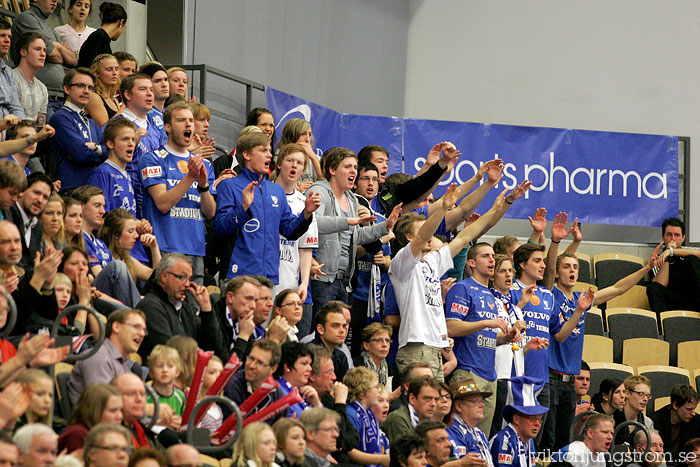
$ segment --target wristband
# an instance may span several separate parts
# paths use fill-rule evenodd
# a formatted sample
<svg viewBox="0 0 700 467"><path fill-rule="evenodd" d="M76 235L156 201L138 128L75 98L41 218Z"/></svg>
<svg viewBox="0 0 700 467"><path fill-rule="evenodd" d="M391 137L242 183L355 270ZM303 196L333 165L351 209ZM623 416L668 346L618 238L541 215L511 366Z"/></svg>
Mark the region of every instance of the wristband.
<svg viewBox="0 0 700 467"><path fill-rule="evenodd" d="M197 191L200 193L204 193L208 191L209 191L210 188L208 184L207 185L202 187L203 186L197 186Z"/></svg>
<svg viewBox="0 0 700 467"><path fill-rule="evenodd" d="M670 255L670 257L673 257L674 256L674 252L673 247L669 247Z"/></svg>
<svg viewBox="0 0 700 467"><path fill-rule="evenodd" d="M559 244L561 240L559 241L557 241L551 240L551 243Z"/></svg>
<svg viewBox="0 0 700 467"><path fill-rule="evenodd" d="M32 136L31 135L27 135L26 138L27 142L29 146L33 145L35 142L31 140L32 138Z"/></svg>
<svg viewBox="0 0 700 467"><path fill-rule="evenodd" d="M508 199L506 198L504 198L505 202L511 205L514 203L512 201L508 201Z"/></svg>

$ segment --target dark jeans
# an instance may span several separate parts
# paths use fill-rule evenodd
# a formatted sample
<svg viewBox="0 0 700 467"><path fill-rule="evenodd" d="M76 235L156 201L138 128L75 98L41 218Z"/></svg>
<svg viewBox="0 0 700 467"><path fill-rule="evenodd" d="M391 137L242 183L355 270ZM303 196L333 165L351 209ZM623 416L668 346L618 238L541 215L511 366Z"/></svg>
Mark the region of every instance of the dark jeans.
<svg viewBox="0 0 700 467"><path fill-rule="evenodd" d="M349 346L352 357L354 358L361 354L362 350L362 334L364 327L366 327L368 323L367 314L368 302L356 299L353 298L351 313L351 320L348 338L351 341L345 343Z"/></svg>
<svg viewBox="0 0 700 467"><path fill-rule="evenodd" d="M546 382L537 397L537 400L540 405L544 407L550 407L550 382ZM549 411L543 415L541 428L537 435L535 439L535 443L538 451L542 451L541 445L544 429L546 423L549 416Z"/></svg>
<svg viewBox="0 0 700 467"><path fill-rule="evenodd" d="M306 304L303 304L303 312L301 320L296 325L298 330L297 338L300 339L306 336L311 333L313 311L312 310L313 305L310 303Z"/></svg>
<svg viewBox="0 0 700 467"><path fill-rule="evenodd" d="M497 434L502 429L503 421L503 410L506 404L508 392L508 379L498 379L497 384L496 399L494 412L489 439Z"/></svg>
<svg viewBox="0 0 700 467"><path fill-rule="evenodd" d="M313 316L315 317L321 307L329 301L338 300L347 303L348 297L345 281L336 278L333 282L329 283L311 279L310 282L312 292L313 304Z"/></svg>
<svg viewBox="0 0 700 467"><path fill-rule="evenodd" d="M543 435L539 447L540 450L552 449L552 451L558 450L569 443L569 432L575 416L576 396L574 385L574 375L564 375L550 371L549 394L550 394L549 409L546 421L543 425ZM570 377L570 381L562 381L566 376Z"/></svg>

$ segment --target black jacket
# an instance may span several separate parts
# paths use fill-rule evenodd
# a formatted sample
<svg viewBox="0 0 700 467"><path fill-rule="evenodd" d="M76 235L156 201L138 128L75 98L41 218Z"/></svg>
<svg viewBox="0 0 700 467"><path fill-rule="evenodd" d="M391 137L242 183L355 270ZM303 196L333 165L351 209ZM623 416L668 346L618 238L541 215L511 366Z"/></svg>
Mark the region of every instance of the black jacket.
<svg viewBox="0 0 700 467"><path fill-rule="evenodd" d="M37 252L41 252L43 239L43 226L40 221L32 228L30 242L28 245L25 241L25 232L24 223L17 203L9 209L11 220L19 229L22 243L22 258L19 264L26 272L27 276L31 277L33 272L34 262Z"/></svg>
<svg viewBox="0 0 700 467"><path fill-rule="evenodd" d="M650 417L654 423L655 428L659 433L664 443L664 450L671 453L675 459L687 441L700 436L700 415L694 414L693 418L688 422L681 422L679 425L679 431L675 440L673 438L673 433L671 422L671 403L656 412Z"/></svg>
<svg viewBox="0 0 700 467"><path fill-rule="evenodd" d="M202 343L202 349L213 351L224 362L228 361L232 353L235 353L241 362L244 362L254 342L252 338L248 340L237 338L234 343L233 350L231 350L231 344L233 341L233 331L226 317L227 310L224 292L221 297L213 306L213 312L215 320L214 325L208 330L209 338Z"/></svg>
<svg viewBox="0 0 700 467"><path fill-rule="evenodd" d="M165 290L156 282L152 280L146 285L144 298L135 307L145 313L148 333L140 347L139 353L145 360L156 345L161 344L166 344L169 339L176 335L184 335L194 338L202 348L210 339L215 338L210 330L217 325L213 312L202 312L197 316L198 309L193 297L189 291L186 292L186 298L182 303L180 310L176 310L175 306L171 303Z"/></svg>

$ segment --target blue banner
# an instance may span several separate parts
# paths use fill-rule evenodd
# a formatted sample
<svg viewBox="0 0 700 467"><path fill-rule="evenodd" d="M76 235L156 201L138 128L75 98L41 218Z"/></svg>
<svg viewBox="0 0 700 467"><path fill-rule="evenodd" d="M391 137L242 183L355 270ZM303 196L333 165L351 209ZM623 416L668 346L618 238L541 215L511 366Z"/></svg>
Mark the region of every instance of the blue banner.
<svg viewBox="0 0 700 467"><path fill-rule="evenodd" d="M678 139L673 136L634 134L594 131L396 118L343 114L267 87L268 108L275 114L278 136L288 118L305 118L310 122L319 154L332 146L343 146L358 151L367 144L378 144L388 149L390 156L390 173L402 171L412 175L419 171L431 146L440 141L452 141L462 154L453 171L442 180L434 195L439 197L450 182L463 183L472 177L481 164L496 157L504 159L504 178L485 200L485 207L504 188L511 188L527 178L534 183L528 193L508 211L506 217L525 219L538 207L544 207L551 213L564 211L586 223L638 226L660 226L664 218L678 216L679 196L678 163Z"/></svg>

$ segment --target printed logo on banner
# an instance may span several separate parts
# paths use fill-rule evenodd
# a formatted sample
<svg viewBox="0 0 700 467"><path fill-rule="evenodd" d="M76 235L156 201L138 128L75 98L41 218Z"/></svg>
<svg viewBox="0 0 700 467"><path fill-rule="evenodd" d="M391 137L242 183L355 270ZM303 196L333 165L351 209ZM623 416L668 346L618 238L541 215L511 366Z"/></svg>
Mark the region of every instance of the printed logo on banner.
<svg viewBox="0 0 700 467"><path fill-rule="evenodd" d="M268 109L283 117L277 122L280 129L291 118L304 118L310 122L315 136L317 152L336 146L347 147L357 152L366 145L377 144L389 150L389 173L404 172L413 176L421 168L430 149L439 141L452 141L463 155L451 172L442 179L433 195L440 196L451 182L463 183L472 178L484 162L496 158L504 159L503 179L485 198L484 205L488 206L504 188L512 189L526 179L532 182L531 189L505 213L508 218L527 219L538 206L553 212L567 211L571 219L577 216L580 222L635 226L660 226L664 218L677 216L679 207L678 138L673 136L620 133L597 131L529 127L476 123L394 118L344 114L268 87L266 91Z"/></svg>

